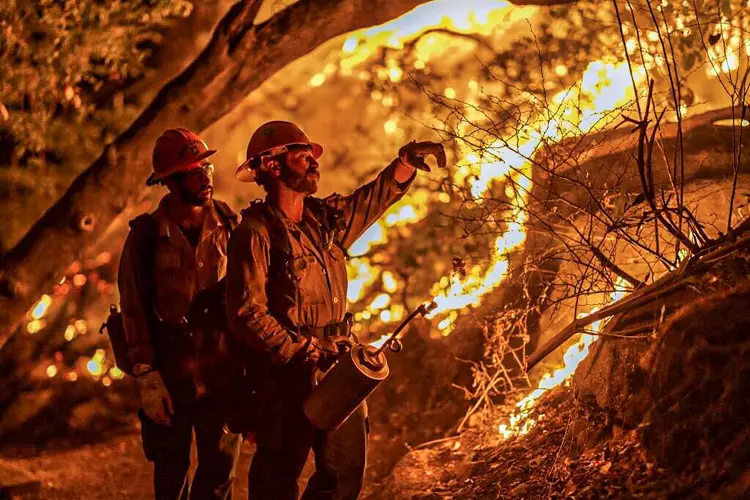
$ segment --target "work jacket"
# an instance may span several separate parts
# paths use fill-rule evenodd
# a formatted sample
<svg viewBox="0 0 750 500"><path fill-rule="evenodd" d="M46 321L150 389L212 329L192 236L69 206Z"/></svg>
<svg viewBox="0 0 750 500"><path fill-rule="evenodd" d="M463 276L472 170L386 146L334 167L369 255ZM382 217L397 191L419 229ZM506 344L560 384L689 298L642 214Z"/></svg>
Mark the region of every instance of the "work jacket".
<svg viewBox="0 0 750 500"><path fill-rule="evenodd" d="M318 329L343 321L346 310L347 277L345 252L389 207L401 198L415 177L402 184L396 182L394 175L397 159L387 167L372 181L357 189L349 196L333 195L322 200L309 197L305 202L302 222L296 224L266 202L265 209L271 213L251 208L244 211L242 221L231 237L228 250L227 293L227 317L231 330L257 353L262 354L276 366L287 364L305 345L304 329ZM328 228L313 208L324 204L342 224Z"/></svg>
<svg viewBox="0 0 750 500"><path fill-rule="evenodd" d="M194 342L194 333L185 328L185 317L196 294L217 284L226 275L227 261L227 246L231 230L238 222L238 218L223 202L215 201L206 214L197 246L193 247L179 227L169 219L167 209L167 195L161 201L158 207L151 215L155 223L155 241L148 242L155 248L147 263L143 262L135 231L131 230L126 240L121 258L118 279L125 334L128 346L128 355L132 364L146 364L162 369L168 363L185 365L183 358L188 353L197 354L195 349L179 349L178 342L183 347ZM144 297L138 280L146 280L150 297ZM221 203L221 215L217 207ZM189 368L181 365L180 369Z"/></svg>

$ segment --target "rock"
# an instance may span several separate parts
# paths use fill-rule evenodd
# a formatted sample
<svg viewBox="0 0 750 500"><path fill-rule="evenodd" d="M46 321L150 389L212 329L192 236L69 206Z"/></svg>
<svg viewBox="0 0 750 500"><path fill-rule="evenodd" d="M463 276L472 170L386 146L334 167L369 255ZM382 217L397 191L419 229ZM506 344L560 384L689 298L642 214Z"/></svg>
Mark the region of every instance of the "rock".
<svg viewBox="0 0 750 500"><path fill-rule="evenodd" d="M750 280L746 279L732 289L717 292L686 305L661 328L648 365L646 385L633 397L631 413L645 415L637 431L641 444L660 466L682 475L712 475L717 482L745 485L740 497L745 497L750 491L750 481L736 481L747 474L747 465L750 461L750 399L748 393L750 382Z"/></svg>
<svg viewBox="0 0 750 500"><path fill-rule="evenodd" d="M609 424L623 425L628 401L643 384L643 371L640 364L649 347L649 340L639 339L602 338L592 345L590 354L579 366L574 374L573 385L577 400L591 413L604 412L603 419Z"/></svg>
<svg viewBox="0 0 750 500"><path fill-rule="evenodd" d="M633 402L634 396L645 388L646 380L646 367L649 363L656 337L650 335L663 319L675 314L679 307L696 299L699 293L691 288L685 288L664 298L655 300L647 305L622 315L613 317L603 328L603 335L590 347L590 353L578 366L572 380L572 385L577 400L582 410L579 417L571 426L573 444L569 454L574 457L608 439L619 429L633 429L642 421L643 414ZM624 331L637 332L627 338L606 336L607 332L617 334Z"/></svg>

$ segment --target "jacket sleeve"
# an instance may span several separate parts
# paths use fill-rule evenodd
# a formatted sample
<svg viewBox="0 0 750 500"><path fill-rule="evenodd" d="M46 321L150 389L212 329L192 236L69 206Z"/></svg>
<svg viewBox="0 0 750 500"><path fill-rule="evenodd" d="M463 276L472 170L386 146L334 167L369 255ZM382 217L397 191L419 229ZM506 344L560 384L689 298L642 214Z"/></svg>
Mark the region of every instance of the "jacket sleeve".
<svg viewBox="0 0 750 500"><path fill-rule="evenodd" d="M304 343L298 341L296 334L288 330L272 316L269 310L266 290L269 274L271 244L266 229L241 224L231 235L228 248L227 287L227 319L233 333L255 350L269 355L273 363L282 365L288 362L304 347Z"/></svg>
<svg viewBox="0 0 750 500"><path fill-rule="evenodd" d="M390 164L372 181L358 188L349 196L334 196L328 199L328 202L337 208L343 210L346 227L340 242L343 247L348 249L375 221L383 215L388 208L399 200L410 186L416 176L416 172L409 180L402 184L397 183L394 177L394 171L397 159Z"/></svg>
<svg viewBox="0 0 750 500"><path fill-rule="evenodd" d="M132 366L143 364L154 366L154 360L147 314L143 303L138 284L138 277L141 276L138 266L137 251L135 243L134 231L132 229L126 239L120 261L118 275L118 282L125 335L128 348L128 356Z"/></svg>

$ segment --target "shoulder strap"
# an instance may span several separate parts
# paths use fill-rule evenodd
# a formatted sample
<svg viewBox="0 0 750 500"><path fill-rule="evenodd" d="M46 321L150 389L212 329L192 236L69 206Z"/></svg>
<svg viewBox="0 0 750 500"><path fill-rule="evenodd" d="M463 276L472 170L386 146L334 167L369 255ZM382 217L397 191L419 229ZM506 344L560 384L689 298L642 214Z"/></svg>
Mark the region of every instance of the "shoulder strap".
<svg viewBox="0 0 750 500"><path fill-rule="evenodd" d="M243 218L250 217L262 218L265 222L270 234L271 246L285 257L291 255L291 246L287 232L282 222L273 212L266 202L261 200L255 200L241 212Z"/></svg>
<svg viewBox="0 0 750 500"><path fill-rule="evenodd" d="M158 227L156 219L150 214L144 213L131 220L129 224L134 233L134 240L137 251L137 257L142 261L138 263L145 264L149 260L153 261L153 251L155 247L158 234Z"/></svg>
<svg viewBox="0 0 750 500"><path fill-rule="evenodd" d="M343 234L346 228L346 223L343 210L336 208L335 203L338 195L333 195L324 199L309 197L306 200L313 214L321 226L323 233L323 245L328 249L333 243L340 248L348 261L350 257L348 251L341 243Z"/></svg>
<svg viewBox="0 0 750 500"><path fill-rule="evenodd" d="M153 312L153 295L154 291L153 280L153 271L155 263L155 252L158 235L158 225L156 220L151 214L145 213L131 220L129 224L133 232L135 248L136 264L138 271L136 278L139 293L147 311Z"/></svg>

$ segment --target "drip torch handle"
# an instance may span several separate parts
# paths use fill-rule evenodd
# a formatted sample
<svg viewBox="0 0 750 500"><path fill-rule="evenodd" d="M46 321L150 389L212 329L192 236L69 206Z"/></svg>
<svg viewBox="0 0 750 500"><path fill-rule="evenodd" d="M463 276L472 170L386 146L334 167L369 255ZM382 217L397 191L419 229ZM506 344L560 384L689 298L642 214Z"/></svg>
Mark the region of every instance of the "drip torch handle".
<svg viewBox="0 0 750 500"><path fill-rule="evenodd" d="M405 318L398 326L393 333L373 354L374 357L379 356L386 348L390 346L392 342L398 340L398 334L418 315L424 316L436 308L437 304L432 300L430 303L422 304Z"/></svg>

